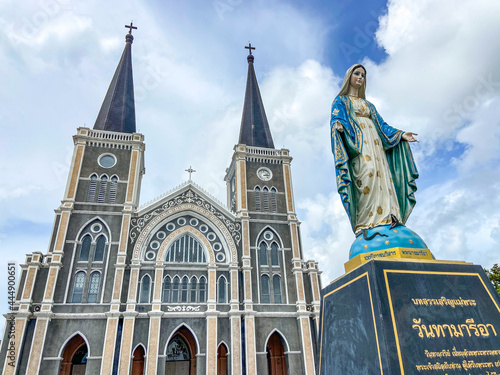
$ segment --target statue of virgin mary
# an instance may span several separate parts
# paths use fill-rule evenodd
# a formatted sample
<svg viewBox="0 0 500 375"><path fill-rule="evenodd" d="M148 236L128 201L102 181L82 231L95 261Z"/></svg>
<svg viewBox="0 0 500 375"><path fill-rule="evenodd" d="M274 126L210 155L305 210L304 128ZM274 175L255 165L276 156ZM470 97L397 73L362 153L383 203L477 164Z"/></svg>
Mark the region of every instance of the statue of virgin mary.
<svg viewBox="0 0 500 375"><path fill-rule="evenodd" d="M332 149L335 159L335 168L338 192L351 223L354 233L358 236L364 231L381 226L388 225L405 224L415 204L414 193L417 189L415 181L419 175L408 142L415 142L414 133L401 131L390 126L383 120L373 104L366 100L365 94L366 84L366 70L362 64L355 64L346 73L340 92L333 102L331 114L331 139Z"/></svg>

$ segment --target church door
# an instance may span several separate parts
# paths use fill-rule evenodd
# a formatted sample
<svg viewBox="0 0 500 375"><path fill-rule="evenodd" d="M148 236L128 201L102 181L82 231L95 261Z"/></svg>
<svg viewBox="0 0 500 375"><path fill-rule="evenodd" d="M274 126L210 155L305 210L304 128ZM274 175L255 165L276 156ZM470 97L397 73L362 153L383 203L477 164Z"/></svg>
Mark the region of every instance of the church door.
<svg viewBox="0 0 500 375"><path fill-rule="evenodd" d="M132 371L132 375L144 375L144 361L145 353L144 348L140 344L136 349L133 354Z"/></svg>
<svg viewBox="0 0 500 375"><path fill-rule="evenodd" d="M169 343L167 347L166 354L165 375L192 375L196 374L196 347L194 338L188 329L183 327L178 330Z"/></svg>
<svg viewBox="0 0 500 375"><path fill-rule="evenodd" d="M217 352L217 375L227 375L227 348L224 344L220 344L220 345Z"/></svg>
<svg viewBox="0 0 500 375"><path fill-rule="evenodd" d="M75 335L67 344L63 353L63 357L60 370L59 375L84 375L86 371L86 365L87 361L88 349L86 344L84 340L80 335Z"/></svg>
<svg viewBox="0 0 500 375"><path fill-rule="evenodd" d="M286 362L283 343L279 334L276 332L268 339L267 350L268 365L269 371L269 375L287 375L286 366Z"/></svg>

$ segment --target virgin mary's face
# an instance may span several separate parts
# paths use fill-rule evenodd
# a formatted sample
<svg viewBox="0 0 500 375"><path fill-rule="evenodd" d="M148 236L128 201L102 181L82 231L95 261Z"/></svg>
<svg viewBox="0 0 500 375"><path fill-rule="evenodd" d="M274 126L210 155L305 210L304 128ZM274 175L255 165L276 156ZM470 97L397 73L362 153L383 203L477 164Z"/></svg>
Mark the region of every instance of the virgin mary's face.
<svg viewBox="0 0 500 375"><path fill-rule="evenodd" d="M366 74L364 69L361 67L357 67L353 72L351 76L350 83L351 86L358 89L363 86L365 79Z"/></svg>

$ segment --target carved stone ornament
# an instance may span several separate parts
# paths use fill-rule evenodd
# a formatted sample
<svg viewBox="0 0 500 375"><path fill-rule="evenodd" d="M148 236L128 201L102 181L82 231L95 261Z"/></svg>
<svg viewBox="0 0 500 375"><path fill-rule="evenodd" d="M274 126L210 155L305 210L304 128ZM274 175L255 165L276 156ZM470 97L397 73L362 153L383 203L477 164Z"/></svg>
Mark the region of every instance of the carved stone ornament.
<svg viewBox="0 0 500 375"><path fill-rule="evenodd" d="M235 244L239 244L241 237L241 224L237 223L230 219L205 199L189 189L180 195L173 198L152 211L141 216L131 219L130 232L129 237L131 243L138 242L134 248L134 254L138 251L148 232L152 229L168 216L184 209L190 209L203 215L219 228L223 234L232 238ZM232 255L236 253L236 249L230 244ZM237 261L233 255L233 261Z"/></svg>
<svg viewBox="0 0 500 375"><path fill-rule="evenodd" d="M167 306L167 312L199 312L201 306L183 306L177 305L179 306Z"/></svg>

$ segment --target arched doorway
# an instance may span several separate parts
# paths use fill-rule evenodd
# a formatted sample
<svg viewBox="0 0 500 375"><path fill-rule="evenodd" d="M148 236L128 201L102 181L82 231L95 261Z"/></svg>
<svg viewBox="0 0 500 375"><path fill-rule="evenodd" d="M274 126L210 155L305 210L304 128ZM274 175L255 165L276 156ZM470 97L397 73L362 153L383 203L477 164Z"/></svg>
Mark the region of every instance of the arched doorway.
<svg viewBox="0 0 500 375"><path fill-rule="evenodd" d="M143 346L139 345L135 350L133 354L132 371L132 375L143 375L144 373L144 363L145 351Z"/></svg>
<svg viewBox="0 0 500 375"><path fill-rule="evenodd" d="M217 375L227 375L227 352L228 352L227 348L225 344L221 343L218 348L217 355Z"/></svg>
<svg viewBox="0 0 500 375"><path fill-rule="evenodd" d="M287 375L285 353L282 339L278 332L274 332L269 339L266 347L268 362L269 375Z"/></svg>
<svg viewBox="0 0 500 375"><path fill-rule="evenodd" d="M196 374L196 343L192 334L186 327L180 327L172 337L167 346L166 353L165 375L192 375Z"/></svg>
<svg viewBox="0 0 500 375"><path fill-rule="evenodd" d="M76 335L67 343L63 353L63 357L60 370L59 375L84 375L86 371L86 366L88 353L88 349L85 341L80 335Z"/></svg>

